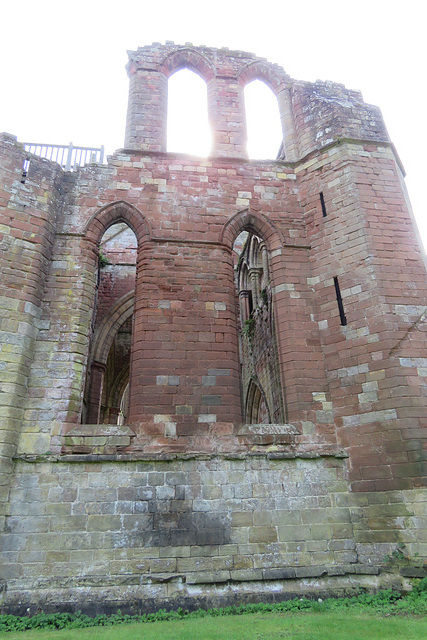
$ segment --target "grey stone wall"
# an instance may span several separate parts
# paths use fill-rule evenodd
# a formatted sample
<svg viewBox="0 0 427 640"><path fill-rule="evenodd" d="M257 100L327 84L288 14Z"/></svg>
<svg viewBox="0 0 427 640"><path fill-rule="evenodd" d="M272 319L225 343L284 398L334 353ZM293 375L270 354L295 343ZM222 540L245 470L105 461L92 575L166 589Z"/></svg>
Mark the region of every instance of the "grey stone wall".
<svg viewBox="0 0 427 640"><path fill-rule="evenodd" d="M369 538L363 535L367 525L364 519L375 516L375 506L367 507L367 494L356 509L345 478L345 460L333 457L310 459L286 458L275 459L266 454L237 459L224 456L187 459L97 462L83 456L75 461L18 462L3 542L4 552L2 610L23 613L36 610L81 609L91 612L121 608L130 611L141 611L166 606L197 606L205 603L224 604L251 599L284 599L296 593L339 593L359 585L376 586L381 582ZM358 540L364 542L364 563L358 559ZM377 497L377 514L380 500L390 502L390 496L384 493ZM420 494L418 498L418 514L426 510ZM384 544L379 546L381 554L394 547ZM391 530L392 516L390 511L386 525Z"/></svg>

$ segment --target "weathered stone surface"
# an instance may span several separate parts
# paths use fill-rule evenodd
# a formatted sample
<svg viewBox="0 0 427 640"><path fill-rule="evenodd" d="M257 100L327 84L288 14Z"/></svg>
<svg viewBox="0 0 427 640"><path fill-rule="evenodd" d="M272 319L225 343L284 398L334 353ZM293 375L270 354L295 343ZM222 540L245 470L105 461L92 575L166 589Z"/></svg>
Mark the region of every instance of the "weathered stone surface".
<svg viewBox="0 0 427 640"><path fill-rule="evenodd" d="M69 609L142 611L161 606L217 605L250 600L281 599L302 593L351 592L356 586L403 585L402 579L420 573L419 565L396 567L394 578L379 570L385 558L404 545L407 558L427 557L427 519L425 438L427 367L426 333L427 279L402 183L402 169L377 108L364 103L360 94L330 82L305 83L293 80L282 69L248 53L169 43L149 45L129 54L130 87L125 149L116 152L104 166L91 164L66 174L56 163L27 153L13 135L0 135L0 265L1 273L0 338L0 509L5 586L0 595L3 610ZM174 71L188 65L208 82L209 115L213 130L213 152L207 159L166 152L167 79ZM279 159L247 161L243 86L257 77L267 82L277 97L284 129ZM232 247L243 230L250 236L238 259Z"/></svg>

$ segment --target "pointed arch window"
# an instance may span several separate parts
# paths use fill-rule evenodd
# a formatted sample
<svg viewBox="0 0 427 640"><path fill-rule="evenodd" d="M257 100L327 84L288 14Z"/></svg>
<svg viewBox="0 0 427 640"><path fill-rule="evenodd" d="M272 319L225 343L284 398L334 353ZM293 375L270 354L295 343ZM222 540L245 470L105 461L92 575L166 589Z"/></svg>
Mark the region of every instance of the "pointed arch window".
<svg viewBox="0 0 427 640"><path fill-rule="evenodd" d="M135 286L137 247L136 235L125 222L117 222L109 227L102 236L99 247L98 281L93 319L93 334L91 344L91 352L87 374L82 421L87 424L98 424L103 423L114 424L123 423L122 399L128 383L131 357L133 305Z"/></svg>
<svg viewBox="0 0 427 640"><path fill-rule="evenodd" d="M235 281L239 312L240 358L241 371L243 416L246 423L255 424L283 423L284 413L275 331L272 294L266 245L262 238L251 231L247 230L238 235L234 243L235 269Z"/></svg>
<svg viewBox="0 0 427 640"><path fill-rule="evenodd" d="M258 384L253 380L251 380L248 388L245 405L245 421L249 424L270 424L271 422L270 414L265 395Z"/></svg>
<svg viewBox="0 0 427 640"><path fill-rule="evenodd" d="M185 68L172 74L168 81L167 151L188 153L200 156L208 156L211 146L211 135L208 118L207 88L206 83L198 74Z"/></svg>
<svg viewBox="0 0 427 640"><path fill-rule="evenodd" d="M247 132L247 147L249 158L254 159L275 159L278 155L282 142L282 129L278 104L276 96L266 83L260 80L254 80L246 85L244 90Z"/></svg>

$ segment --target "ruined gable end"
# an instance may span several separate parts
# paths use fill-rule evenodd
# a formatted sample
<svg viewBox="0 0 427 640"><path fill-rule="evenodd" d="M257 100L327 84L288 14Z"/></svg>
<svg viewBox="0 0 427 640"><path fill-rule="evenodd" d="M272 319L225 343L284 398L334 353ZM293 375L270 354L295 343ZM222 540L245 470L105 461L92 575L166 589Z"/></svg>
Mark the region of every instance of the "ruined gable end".
<svg viewBox="0 0 427 640"><path fill-rule="evenodd" d="M141 612L163 607L221 606L252 600L277 601L295 595L341 594L355 588L404 587L406 578L424 575L427 389L427 283L423 252L418 244L403 185L403 171L377 107L364 103L360 93L331 82L294 81L282 68L244 51L156 43L128 53L129 98L124 146L104 163L93 149L85 161L62 162L4 133L0 137L0 446L2 578L0 584L0 611L22 614L63 610ZM166 151L168 79L183 67L194 71L205 81L213 150L207 158ZM282 131L276 159L248 160L244 87L257 78L266 83L276 96Z"/></svg>

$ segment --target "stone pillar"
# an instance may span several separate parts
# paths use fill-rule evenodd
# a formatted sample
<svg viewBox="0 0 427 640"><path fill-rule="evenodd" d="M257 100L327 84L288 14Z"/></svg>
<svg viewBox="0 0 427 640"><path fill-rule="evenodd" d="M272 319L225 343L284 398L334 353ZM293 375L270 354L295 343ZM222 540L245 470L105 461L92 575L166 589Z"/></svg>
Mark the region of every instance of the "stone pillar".
<svg viewBox="0 0 427 640"><path fill-rule="evenodd" d="M154 420L155 426L165 421L170 425L175 424L177 436L204 432L209 429L205 416L214 415L217 422L239 422L241 418L240 383L234 274L231 252L222 248L206 248L196 243L183 242L172 252L168 243L159 243L139 252L138 261L130 375L130 393L129 424ZM197 278L198 295L190 283Z"/></svg>
<svg viewBox="0 0 427 640"><path fill-rule="evenodd" d="M208 103L209 117L213 132L213 156L247 158L246 144L247 138L243 91L242 87L235 77L216 76L208 84Z"/></svg>
<svg viewBox="0 0 427 640"><path fill-rule="evenodd" d="M131 60L127 67L128 74L130 79L129 94L125 140L125 148L147 151L156 151L165 152L167 144L167 76L162 72L138 68L137 64Z"/></svg>
<svg viewBox="0 0 427 640"><path fill-rule="evenodd" d="M298 142L295 131L295 127L292 106L292 101L289 88L283 88L277 95L283 135L283 149L282 158L288 161L296 161L299 155Z"/></svg>
<svg viewBox="0 0 427 640"><path fill-rule="evenodd" d="M241 315L241 321L243 325L247 319L248 320L251 312L250 303L251 292L247 290L243 290L239 292L240 311Z"/></svg>
<svg viewBox="0 0 427 640"><path fill-rule="evenodd" d="M266 246L263 241L260 245L260 250L262 265L261 289L263 289L268 285L269 279L268 253Z"/></svg>
<svg viewBox="0 0 427 640"><path fill-rule="evenodd" d="M258 305L260 297L260 280L261 268L251 268L249 271L249 275L251 283L253 306L255 307Z"/></svg>

